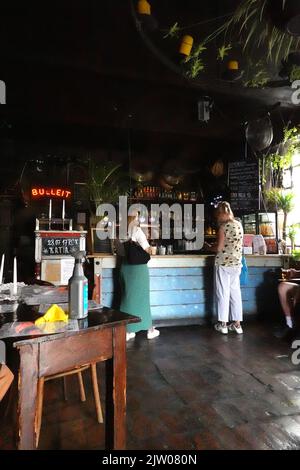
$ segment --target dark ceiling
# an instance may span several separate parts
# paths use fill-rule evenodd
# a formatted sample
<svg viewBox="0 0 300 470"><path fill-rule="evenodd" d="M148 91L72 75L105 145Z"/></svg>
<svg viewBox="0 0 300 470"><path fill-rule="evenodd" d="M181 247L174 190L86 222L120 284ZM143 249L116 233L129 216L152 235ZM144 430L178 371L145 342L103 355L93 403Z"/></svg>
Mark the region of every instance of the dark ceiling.
<svg viewBox="0 0 300 470"><path fill-rule="evenodd" d="M5 80L7 88L7 105L0 108L3 123L12 123L16 133L30 135L34 138L51 128L55 132L70 133L75 129L75 140L79 129L86 130L92 138L96 138L101 128L104 139L109 128L133 128L143 133L150 133L191 136L232 141L242 138L242 125L248 119L263 114L277 103L281 103L274 112L274 120L297 120L300 115L300 108L291 104L291 87L269 88L261 90L251 90L219 79L218 70L219 64L215 64L216 76L190 81L186 80L165 62L172 58L164 48L157 55L157 42L153 34L137 30L132 12L133 0L94 0L70 1L66 0L42 2L11 0L1 5L0 50L1 70L0 79ZM213 0L209 1L189 0L149 0L160 28L168 27L178 20L184 25L232 12L238 0ZM210 121L206 124L197 122L197 100L204 94L209 94L215 102Z"/></svg>

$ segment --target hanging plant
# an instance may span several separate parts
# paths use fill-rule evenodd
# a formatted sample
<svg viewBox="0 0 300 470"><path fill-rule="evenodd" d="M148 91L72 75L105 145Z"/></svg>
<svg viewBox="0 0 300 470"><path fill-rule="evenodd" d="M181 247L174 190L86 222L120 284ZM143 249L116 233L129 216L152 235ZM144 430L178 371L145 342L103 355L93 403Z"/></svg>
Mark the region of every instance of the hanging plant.
<svg viewBox="0 0 300 470"><path fill-rule="evenodd" d="M283 140L277 147L277 151L264 155L263 160L264 163L263 168L263 185L268 181L275 188L281 188L283 181L284 171L290 168L292 164L294 154L300 148L299 131L298 127L292 127L286 126L283 130Z"/></svg>
<svg viewBox="0 0 300 470"><path fill-rule="evenodd" d="M216 54L216 59L222 61L229 53L232 48L232 44L241 45L242 50L246 57L250 57L258 49L265 50L266 56L264 63L256 66L256 70L249 75L244 84L248 87L257 88L264 87L270 79L269 74L266 69L266 64L272 64L277 66L282 60L286 60L289 55L300 49L300 38L292 35L287 28L282 29L280 23L275 22L273 13L275 9L278 14L277 16L282 19L291 14L290 12L293 0L269 0L242 0L227 20L203 38L200 31L199 37L201 37L201 47L204 49L209 47L209 45L218 41L221 46L217 47ZM186 68L184 73L191 78L196 78L206 67L202 57L198 54L185 61ZM168 29L163 37L175 37L182 30L188 29L187 26L180 28L177 22ZM299 72L294 69L292 76L294 80ZM203 22L199 22L200 29ZM219 21L218 17L214 21Z"/></svg>
<svg viewBox="0 0 300 470"><path fill-rule="evenodd" d="M291 83L295 81L296 80L300 80L300 66L296 65L293 65L290 72L289 77L289 79Z"/></svg>
<svg viewBox="0 0 300 470"><path fill-rule="evenodd" d="M190 64L188 70L186 71L186 75L191 78L196 78L199 74L201 72L204 70L205 66L202 56L202 55L207 48L201 43L194 47L191 54L185 58L183 62L186 63L184 64L189 63Z"/></svg>
<svg viewBox="0 0 300 470"><path fill-rule="evenodd" d="M269 82L270 78L268 73L265 69L261 68L263 69L259 69L252 75L253 76L244 82L244 86L250 88L264 88L265 85Z"/></svg>
<svg viewBox="0 0 300 470"><path fill-rule="evenodd" d="M284 127L283 132L283 139L282 143L278 147L277 152L265 156L266 167L276 170L284 170L289 168L292 164L292 160L295 153L300 147L299 132L298 127Z"/></svg>
<svg viewBox="0 0 300 470"><path fill-rule="evenodd" d="M291 51L299 49L300 39L292 36L288 33L280 29L271 21L270 10L274 8L274 3L269 0L243 0L237 8L232 16L223 26L225 31L229 31L229 28L235 28L239 37L242 40L244 52L253 48L258 48L264 45L267 50L267 59L271 62L278 64L281 59L286 59ZM277 9L279 9L279 15L286 9L286 0L281 0L281 2L277 2Z"/></svg>
<svg viewBox="0 0 300 470"><path fill-rule="evenodd" d="M179 36L180 28L177 21L176 23L175 23L175 24L171 26L169 30L167 30L166 34L162 37L165 39L169 37L174 38L172 37L177 37Z"/></svg>
<svg viewBox="0 0 300 470"><path fill-rule="evenodd" d="M218 50L218 54L217 59L223 61L225 57L229 55L229 52L232 48L231 44L221 46Z"/></svg>

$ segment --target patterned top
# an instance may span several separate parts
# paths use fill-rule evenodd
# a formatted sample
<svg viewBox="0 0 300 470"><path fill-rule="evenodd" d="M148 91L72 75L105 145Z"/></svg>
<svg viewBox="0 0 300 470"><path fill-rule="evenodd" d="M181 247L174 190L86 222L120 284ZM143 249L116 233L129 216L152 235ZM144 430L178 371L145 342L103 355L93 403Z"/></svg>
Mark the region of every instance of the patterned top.
<svg viewBox="0 0 300 470"><path fill-rule="evenodd" d="M241 266L242 253L243 243L243 230L242 226L240 222L236 220L232 220L221 225L225 234L224 246L223 250L217 253L215 260L215 264L218 266L232 266L234 267Z"/></svg>

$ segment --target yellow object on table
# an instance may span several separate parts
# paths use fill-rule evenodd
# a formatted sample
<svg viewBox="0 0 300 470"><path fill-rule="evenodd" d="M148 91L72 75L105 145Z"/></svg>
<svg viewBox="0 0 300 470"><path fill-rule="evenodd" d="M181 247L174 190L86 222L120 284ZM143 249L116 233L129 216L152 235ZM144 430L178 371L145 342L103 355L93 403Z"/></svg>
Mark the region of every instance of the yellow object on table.
<svg viewBox="0 0 300 470"><path fill-rule="evenodd" d="M68 316L61 307L60 308L57 304L53 304L42 317L39 318L35 321L35 325L39 325L48 322L57 322L59 321L68 322Z"/></svg>

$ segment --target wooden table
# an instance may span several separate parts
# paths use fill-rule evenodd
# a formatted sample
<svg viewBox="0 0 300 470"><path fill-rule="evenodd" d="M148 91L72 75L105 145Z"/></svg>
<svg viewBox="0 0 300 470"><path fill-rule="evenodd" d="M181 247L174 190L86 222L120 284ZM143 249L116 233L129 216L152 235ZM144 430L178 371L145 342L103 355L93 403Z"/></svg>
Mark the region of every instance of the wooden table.
<svg viewBox="0 0 300 470"><path fill-rule="evenodd" d="M35 449L35 421L37 406L37 383L39 378L62 372L87 363L106 361L106 386L105 445L106 449L125 449L126 443L126 324L140 321L139 318L112 309L104 308L96 311L90 312L88 318L79 321L79 331L75 331L51 335L36 337L15 342L14 346L19 352L20 361L18 371L18 449L23 450ZM36 313L32 312L32 320L36 319ZM20 322L22 319L22 312L18 314ZM29 320L27 311L26 320Z"/></svg>

